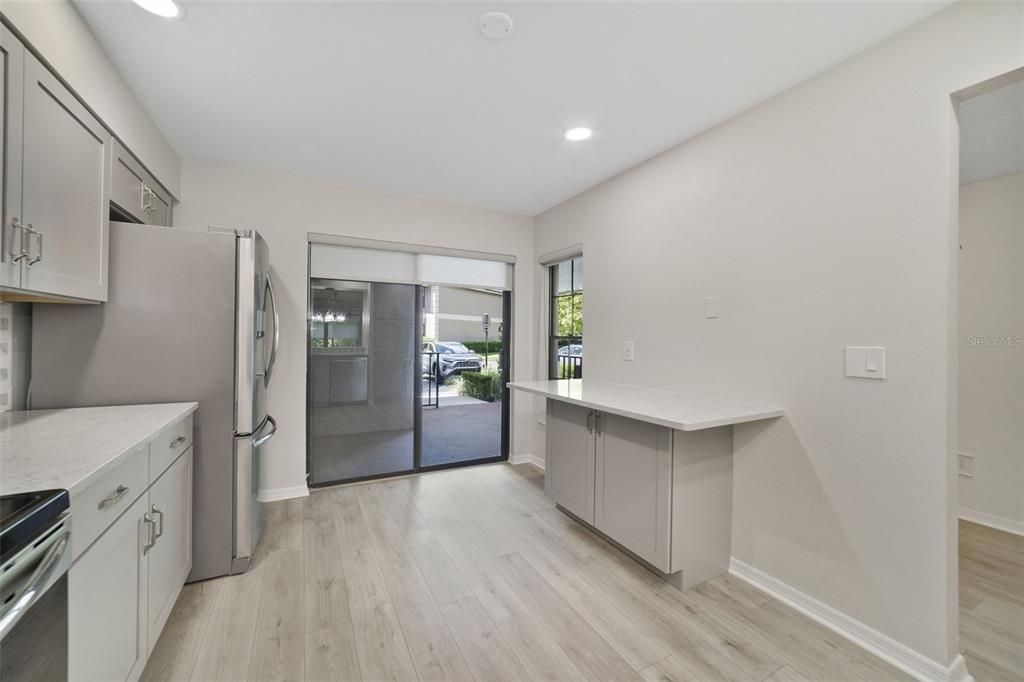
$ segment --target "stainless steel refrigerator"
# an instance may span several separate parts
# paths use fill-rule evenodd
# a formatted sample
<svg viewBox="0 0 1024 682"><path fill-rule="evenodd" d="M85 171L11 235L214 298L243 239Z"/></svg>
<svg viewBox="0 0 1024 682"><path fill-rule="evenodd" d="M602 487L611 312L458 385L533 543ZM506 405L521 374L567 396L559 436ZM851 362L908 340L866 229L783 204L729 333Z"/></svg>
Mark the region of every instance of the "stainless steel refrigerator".
<svg viewBox="0 0 1024 682"><path fill-rule="evenodd" d="M276 358L278 327L267 245L258 233L172 228L110 222L109 301L101 305L35 305L33 312L32 374L30 392L32 408L198 401L194 422L193 581L245 571L262 531L262 504L258 501L260 448L276 431L276 423L267 411L266 393Z"/></svg>

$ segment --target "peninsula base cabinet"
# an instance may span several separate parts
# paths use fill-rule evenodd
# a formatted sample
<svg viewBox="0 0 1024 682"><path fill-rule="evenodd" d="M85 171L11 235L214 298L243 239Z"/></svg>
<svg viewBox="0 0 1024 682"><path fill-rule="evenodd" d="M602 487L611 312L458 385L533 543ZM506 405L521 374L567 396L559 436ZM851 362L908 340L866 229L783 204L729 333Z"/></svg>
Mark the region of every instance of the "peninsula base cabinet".
<svg viewBox="0 0 1024 682"><path fill-rule="evenodd" d="M663 426L590 409L561 401L547 400L545 490L550 499L565 511L587 524L667 578L675 586L683 590L727 571L731 552L732 462L733 449L732 426L726 426L695 431L679 431Z"/></svg>
<svg viewBox="0 0 1024 682"><path fill-rule="evenodd" d="M138 462L125 462L78 497L86 506L76 510L76 499L72 500L72 518L95 516L122 504L126 509L79 555L69 572L69 681L99 680L114 681L138 679L191 569L192 485L193 452L191 446L174 440L175 448L185 448L163 471L151 470L151 481L139 495L129 482L128 474L138 469ZM165 445L158 436L134 455L157 468L166 461L154 450ZM92 491L98 487L100 503ZM189 435L192 418L187 418Z"/></svg>

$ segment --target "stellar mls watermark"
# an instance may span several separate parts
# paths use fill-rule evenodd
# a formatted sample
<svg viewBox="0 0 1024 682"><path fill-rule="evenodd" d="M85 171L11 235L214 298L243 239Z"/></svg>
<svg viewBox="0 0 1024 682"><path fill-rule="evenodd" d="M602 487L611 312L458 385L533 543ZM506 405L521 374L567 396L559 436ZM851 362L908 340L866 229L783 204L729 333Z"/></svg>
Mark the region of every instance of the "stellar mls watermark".
<svg viewBox="0 0 1024 682"><path fill-rule="evenodd" d="M1019 347L1024 346L1024 335L967 335L967 345L971 347Z"/></svg>

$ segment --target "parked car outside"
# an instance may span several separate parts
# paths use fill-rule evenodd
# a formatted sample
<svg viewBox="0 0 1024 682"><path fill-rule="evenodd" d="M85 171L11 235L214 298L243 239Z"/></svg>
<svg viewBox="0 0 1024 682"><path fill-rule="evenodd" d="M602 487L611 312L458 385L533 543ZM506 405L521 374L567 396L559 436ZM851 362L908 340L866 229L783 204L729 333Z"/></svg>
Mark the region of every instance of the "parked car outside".
<svg viewBox="0 0 1024 682"><path fill-rule="evenodd" d="M468 371L475 372L482 371L484 364L483 357L471 351L462 343L449 341L423 342L422 370L425 375L434 375L444 379L452 375Z"/></svg>
<svg viewBox="0 0 1024 682"><path fill-rule="evenodd" d="M582 344L570 344L570 345L559 348L556 354L563 357L582 357L583 353L583 349Z"/></svg>

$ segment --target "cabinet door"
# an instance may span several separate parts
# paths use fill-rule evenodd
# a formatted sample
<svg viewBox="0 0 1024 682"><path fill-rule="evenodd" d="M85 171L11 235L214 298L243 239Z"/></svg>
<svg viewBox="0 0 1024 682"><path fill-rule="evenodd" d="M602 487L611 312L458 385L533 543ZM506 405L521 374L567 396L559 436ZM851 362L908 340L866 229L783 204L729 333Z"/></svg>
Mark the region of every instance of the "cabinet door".
<svg viewBox="0 0 1024 682"><path fill-rule="evenodd" d="M110 197L110 201L138 222L146 222L143 210L144 200L143 190L144 182L144 172L140 166L124 147L114 141L114 149L112 165Z"/></svg>
<svg viewBox="0 0 1024 682"><path fill-rule="evenodd" d="M0 190L0 216L2 223L0 230L0 286L19 287L21 279L21 265L15 259L22 252L21 231L14 228L14 223L21 220L22 136L24 48L20 41L4 26L0 24L0 112L0 175L2 179Z"/></svg>
<svg viewBox="0 0 1024 682"><path fill-rule="evenodd" d="M144 592L143 534L148 536L148 530L142 519L147 507L148 496L142 495L72 567L69 574L69 680L125 681L140 667L147 653L140 607Z"/></svg>
<svg viewBox="0 0 1024 682"><path fill-rule="evenodd" d="M192 449L188 448L152 486L149 492L150 516L156 519L157 530L155 543L147 555L149 576L148 618L149 650L154 646L191 568L191 535Z"/></svg>
<svg viewBox="0 0 1024 682"><path fill-rule="evenodd" d="M595 445L593 426L593 413L589 409L553 400L547 400L545 492L552 501L588 523L594 523Z"/></svg>
<svg viewBox="0 0 1024 682"><path fill-rule="evenodd" d="M160 190L150 188L152 193L149 198L150 210L149 216L146 221L148 224L160 226L171 226L171 207L169 198Z"/></svg>
<svg viewBox="0 0 1024 682"><path fill-rule="evenodd" d="M614 415L601 414L597 423L595 525L601 531L661 571L669 573L672 475L671 429Z"/></svg>
<svg viewBox="0 0 1024 682"><path fill-rule="evenodd" d="M22 276L22 288L42 293L100 301L107 299L107 259L111 136L101 125L45 67L29 53L25 57L22 217L37 232L28 243L29 254Z"/></svg>

